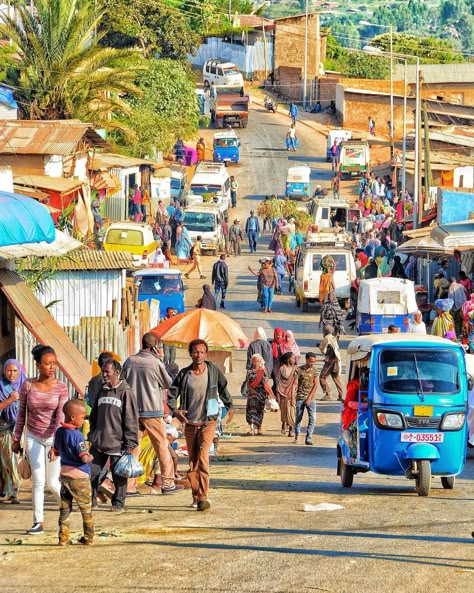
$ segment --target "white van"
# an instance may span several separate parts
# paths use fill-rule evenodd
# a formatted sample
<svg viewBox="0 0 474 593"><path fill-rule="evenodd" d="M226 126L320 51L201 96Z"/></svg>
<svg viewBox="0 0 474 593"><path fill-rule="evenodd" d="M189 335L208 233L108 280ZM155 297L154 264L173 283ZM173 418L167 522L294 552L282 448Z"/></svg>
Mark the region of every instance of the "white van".
<svg viewBox="0 0 474 593"><path fill-rule="evenodd" d="M203 161L197 166L189 187L190 194L201 196L208 194L212 194L214 203L222 203L226 210L230 203L230 178L224 163L217 163L210 161Z"/></svg>
<svg viewBox="0 0 474 593"><path fill-rule="evenodd" d="M203 252L211 251L215 257L218 252L223 250L225 245L222 229L222 223L224 220L224 214L220 208L206 204L202 204L188 207L184 210L184 217L183 221L189 235L193 242L196 240L197 236L201 235L201 248Z"/></svg>
<svg viewBox="0 0 474 593"><path fill-rule="evenodd" d="M315 241L311 240L302 245L298 254L295 265L295 286L296 306L301 308L302 312L307 312L309 303L319 302L319 288L321 273L321 261L324 256L331 255L335 263L334 282L336 290L336 297L343 308L349 303L351 283L356 279L356 269L349 242L332 233L319 233Z"/></svg>
<svg viewBox="0 0 474 593"><path fill-rule="evenodd" d="M339 146L343 141L352 140L352 130L338 129L333 129L328 132L327 141L327 151L326 158L327 162L331 162L332 158L332 154L331 149L335 140Z"/></svg>
<svg viewBox="0 0 474 593"><path fill-rule="evenodd" d="M203 67L203 82L205 87L209 87L212 82L216 85L237 86L243 87L244 84L243 77L239 70L235 64L218 59L213 59L206 61Z"/></svg>

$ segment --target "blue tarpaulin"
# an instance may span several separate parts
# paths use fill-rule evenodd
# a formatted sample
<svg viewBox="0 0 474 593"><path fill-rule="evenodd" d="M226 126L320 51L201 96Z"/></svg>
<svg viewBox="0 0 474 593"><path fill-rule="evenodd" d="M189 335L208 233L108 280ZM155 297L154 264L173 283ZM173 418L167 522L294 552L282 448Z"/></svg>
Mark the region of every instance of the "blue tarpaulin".
<svg viewBox="0 0 474 593"><path fill-rule="evenodd" d="M49 212L44 206L34 199L23 195L0 191L0 247L30 243L38 243L44 241L51 244L55 239L55 227L51 216Z"/></svg>
<svg viewBox="0 0 474 593"><path fill-rule="evenodd" d="M10 107L16 109L18 106L14 98L13 91L9 88L5 86L1 85L0 86L0 102L6 104Z"/></svg>

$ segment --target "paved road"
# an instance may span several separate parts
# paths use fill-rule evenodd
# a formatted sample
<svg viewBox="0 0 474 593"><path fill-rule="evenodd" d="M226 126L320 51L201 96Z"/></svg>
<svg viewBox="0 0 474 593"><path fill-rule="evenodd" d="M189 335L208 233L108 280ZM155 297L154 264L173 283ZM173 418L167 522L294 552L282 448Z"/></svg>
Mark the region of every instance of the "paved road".
<svg viewBox="0 0 474 593"><path fill-rule="evenodd" d="M93 549L54 549L57 514L51 501L45 522L50 534L33 540L20 536L23 529L31 524L28 492L19 508L0 509L0 552L2 593L87 591L123 593L135 592L286 593L321 591L344 593L379 593L384 590L394 593L440 592L463 593L472 590L474 570L474 548L470 533L474 527L474 459L471 453L466 469L455 490L445 492L436 480L430 498L418 498L407 480L367 474L356 478L353 489L342 491L335 473L335 444L338 422L338 404L319 403L315 447L295 446L289 438L280 434L277 415L266 414L263 437L244 437L246 430L243 399L235 398L240 411L229 429L232 438L222 440L220 457L212 461L212 511L200 514L187 507L191 500L188 492L173 497L147 496L129 501L127 514L116 517L102 509L95 514L97 533L102 533ZM325 140L299 125L300 150L295 156L282 149L288 118L253 110L250 127L242 131L242 163L233 169L240 183L240 197L237 212L242 220L264 194L282 193L289 160L300 159L315 168L314 183L331 175L323 159ZM314 348L320 337L317 310L302 315L289 294L277 298L271 315L261 315L255 299L255 280L245 268L267 252L267 237L261 239L257 254L229 259L233 280L229 291L228 311L251 337L256 325L263 325L269 336L277 326L293 330L303 353ZM237 395L243 378L244 352L234 356L234 373L229 377L232 392ZM302 512L303 503L324 503L340 504L343 509L332 512ZM202 280L189 280L188 305L198 299ZM23 546L9 545L4 539L23 539ZM72 528L80 530L80 517L73 514ZM206 258L205 269L209 275L214 258Z"/></svg>

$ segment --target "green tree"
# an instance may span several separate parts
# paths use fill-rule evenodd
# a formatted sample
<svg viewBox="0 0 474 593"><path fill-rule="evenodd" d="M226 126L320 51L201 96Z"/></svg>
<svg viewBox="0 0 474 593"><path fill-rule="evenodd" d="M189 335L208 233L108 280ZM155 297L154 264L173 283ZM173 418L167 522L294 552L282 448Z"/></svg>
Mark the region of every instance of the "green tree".
<svg viewBox="0 0 474 593"><path fill-rule="evenodd" d="M409 55L418 56L421 63L453 63L465 61L461 53L454 47L452 42L432 36L424 37L418 37L413 35L399 34L393 34L393 52ZM381 49L386 52L390 51L390 34L384 34L375 37L371 42L372 45Z"/></svg>
<svg viewBox="0 0 474 593"><path fill-rule="evenodd" d="M99 47L100 35L94 34L104 16L104 7L99 0L35 0L35 14L31 14L29 4L21 1L17 8L18 22L4 14L0 14L0 34L13 40L13 46L18 57L15 67L10 71L6 81L17 87L16 96L26 116L35 119L59 119L78 118L109 129L117 125L113 115L126 112L128 106L119 98L123 93L134 94L138 92L130 73L132 67L136 70L141 67L138 61L139 53L129 49L119 50Z"/></svg>
<svg viewBox="0 0 474 593"><path fill-rule="evenodd" d="M199 115L194 83L186 66L180 62L169 59L149 60L149 68L138 77L137 83L142 93L140 98L131 98L130 103L132 110L126 121L127 125L135 132L135 138L127 142L127 138L120 135L115 135L118 141L125 144L128 151L139 156L151 155L154 147L163 151L169 150L174 144L177 136L188 138L193 136L198 131Z"/></svg>
<svg viewBox="0 0 474 593"><path fill-rule="evenodd" d="M199 36L191 30L189 19L177 8L164 4L162 0L135 0L131 2L127 0L107 0L107 10L101 25L104 35L102 41L103 45L119 48L140 46L145 57L157 56L180 60L186 60L188 55L195 53L201 41Z"/></svg>

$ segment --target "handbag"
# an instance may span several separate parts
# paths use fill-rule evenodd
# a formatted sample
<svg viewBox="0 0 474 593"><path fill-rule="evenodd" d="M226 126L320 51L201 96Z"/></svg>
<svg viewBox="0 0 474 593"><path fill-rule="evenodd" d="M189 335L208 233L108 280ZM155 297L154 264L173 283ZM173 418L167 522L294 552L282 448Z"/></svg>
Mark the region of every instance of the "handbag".
<svg viewBox="0 0 474 593"><path fill-rule="evenodd" d="M31 479L32 473L31 468L28 457L26 451L20 456L18 463L18 474L22 480L27 480Z"/></svg>
<svg viewBox="0 0 474 593"><path fill-rule="evenodd" d="M27 396L26 395L25 408L25 421L22 438L23 438L23 445L18 463L18 474L22 480L27 480L31 479L32 473L26 448L26 439L25 435L27 427L27 423L28 411L27 412L28 404Z"/></svg>

